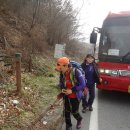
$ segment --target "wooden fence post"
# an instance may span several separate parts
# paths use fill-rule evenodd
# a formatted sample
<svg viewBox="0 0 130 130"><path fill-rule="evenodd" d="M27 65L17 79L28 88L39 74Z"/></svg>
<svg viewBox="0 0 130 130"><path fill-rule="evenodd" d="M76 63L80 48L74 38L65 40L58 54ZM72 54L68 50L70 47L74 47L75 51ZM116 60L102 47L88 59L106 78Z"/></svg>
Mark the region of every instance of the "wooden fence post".
<svg viewBox="0 0 130 130"><path fill-rule="evenodd" d="M18 95L21 91L21 53L17 53L15 54L16 62L16 83L17 91L16 89Z"/></svg>

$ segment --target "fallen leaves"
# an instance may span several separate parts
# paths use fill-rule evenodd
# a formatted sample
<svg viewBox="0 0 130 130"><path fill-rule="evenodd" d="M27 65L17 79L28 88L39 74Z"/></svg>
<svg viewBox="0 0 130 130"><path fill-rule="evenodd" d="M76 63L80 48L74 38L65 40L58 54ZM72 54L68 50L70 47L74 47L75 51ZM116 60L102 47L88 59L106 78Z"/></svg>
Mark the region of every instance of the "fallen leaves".
<svg viewBox="0 0 130 130"><path fill-rule="evenodd" d="M6 122L10 117L16 115L14 116L19 116L23 110L19 107L19 102L20 104L19 99L19 97L12 96L8 96L7 92L4 90L0 90L0 124L2 124Z"/></svg>
<svg viewBox="0 0 130 130"><path fill-rule="evenodd" d="M58 92L56 87L54 84L55 82L50 78L41 76L37 77L33 74L29 73L22 73L22 88L23 86L22 92L20 95L16 95L14 90L15 88L15 77L11 77L13 84L12 86L10 82L8 85L4 84L5 85L0 86L0 129L3 128L2 130L6 128L6 127L11 128L8 130L15 130L13 129L19 130L20 127L25 127L29 125L35 119L39 113L45 109L47 105L48 105L53 101L54 97L57 93ZM53 110L49 112L48 112L46 116L50 116L53 115L54 112L52 112ZM53 87L48 86L52 83ZM49 82L52 81L54 82ZM46 127L48 124L47 122L47 124Z"/></svg>

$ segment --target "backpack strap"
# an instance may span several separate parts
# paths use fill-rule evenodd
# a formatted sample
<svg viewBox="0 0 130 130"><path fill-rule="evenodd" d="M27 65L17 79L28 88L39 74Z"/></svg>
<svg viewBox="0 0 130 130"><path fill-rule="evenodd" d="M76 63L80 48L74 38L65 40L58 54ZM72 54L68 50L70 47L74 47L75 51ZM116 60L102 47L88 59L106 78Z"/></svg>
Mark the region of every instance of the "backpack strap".
<svg viewBox="0 0 130 130"><path fill-rule="evenodd" d="M72 68L72 71L70 75L70 78L74 87L75 84L77 84L78 80L77 68Z"/></svg>
<svg viewBox="0 0 130 130"><path fill-rule="evenodd" d="M72 86L74 86L75 82L74 84L74 80L73 69L72 72L70 74L70 79L72 82Z"/></svg>
<svg viewBox="0 0 130 130"><path fill-rule="evenodd" d="M77 73L77 68L72 68L72 70L70 74L70 80L72 81L72 85L73 87L77 84L78 80L78 73L77 75L78 71ZM63 74L61 72L60 77L62 81L62 83L63 81L65 85L66 83L65 78Z"/></svg>

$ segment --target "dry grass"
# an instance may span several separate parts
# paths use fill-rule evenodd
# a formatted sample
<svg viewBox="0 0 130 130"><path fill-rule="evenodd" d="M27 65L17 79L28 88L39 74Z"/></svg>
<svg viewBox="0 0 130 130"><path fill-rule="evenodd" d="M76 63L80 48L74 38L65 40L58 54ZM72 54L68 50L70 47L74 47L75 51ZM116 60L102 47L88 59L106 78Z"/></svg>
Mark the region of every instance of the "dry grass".
<svg viewBox="0 0 130 130"><path fill-rule="evenodd" d="M22 91L20 95L19 96L15 96L13 92L16 88L15 83L15 78L13 78L13 82L8 83L0 86L0 130L18 130L22 127L24 127L28 125L40 115L38 114L42 111L55 100L56 95L58 94L59 90L57 86L58 82L58 76L54 69L55 65L55 61L53 57L52 58L52 53L47 53L50 51L46 51L46 55L33 57L33 69L32 73L24 72L22 74ZM18 100L19 104L15 107L12 102L14 100Z"/></svg>

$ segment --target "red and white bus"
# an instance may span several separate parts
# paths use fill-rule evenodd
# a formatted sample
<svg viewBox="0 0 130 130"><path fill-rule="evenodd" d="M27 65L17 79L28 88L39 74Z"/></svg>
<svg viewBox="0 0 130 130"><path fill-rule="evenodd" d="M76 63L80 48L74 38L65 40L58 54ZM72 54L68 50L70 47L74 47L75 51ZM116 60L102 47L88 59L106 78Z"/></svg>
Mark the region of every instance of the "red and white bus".
<svg viewBox="0 0 130 130"><path fill-rule="evenodd" d="M101 85L97 85L97 88L108 90L114 90L118 91L129 92L130 94L130 11L126 11L128 12L110 13L108 14L103 23L102 28L94 27L90 37L90 43L95 44L96 44L97 40L97 33L100 33L99 47L98 56L98 64L99 70L102 80L102 81Z"/></svg>

